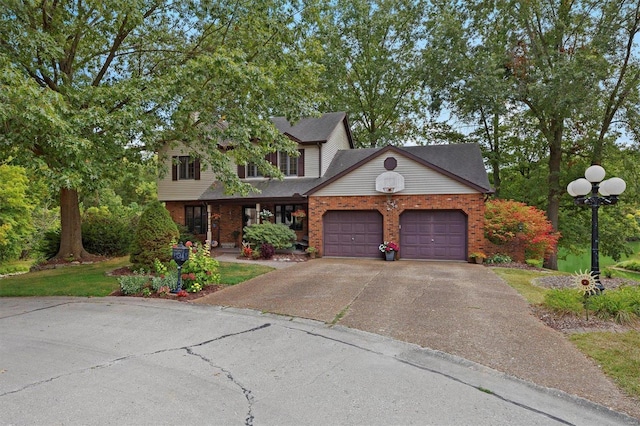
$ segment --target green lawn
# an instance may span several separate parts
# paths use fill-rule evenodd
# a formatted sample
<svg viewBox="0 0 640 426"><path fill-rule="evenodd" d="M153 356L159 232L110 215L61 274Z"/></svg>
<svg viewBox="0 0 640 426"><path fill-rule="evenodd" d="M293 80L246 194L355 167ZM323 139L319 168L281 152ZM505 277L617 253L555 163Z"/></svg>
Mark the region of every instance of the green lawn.
<svg viewBox="0 0 640 426"><path fill-rule="evenodd" d="M625 333L599 332L578 333L572 334L569 338L578 348L601 365L604 372L609 376L627 393L633 397L640 398L640 350L640 332L636 329ZM533 285L532 280L537 277L547 276L552 272L541 272L504 268L492 268L496 273L521 294L531 304L541 303L545 295L549 290Z"/></svg>
<svg viewBox="0 0 640 426"><path fill-rule="evenodd" d="M128 265L129 261L127 256L106 261L87 265L66 266L61 268L28 273L0 279L0 297L45 296L101 297L106 296L117 290L119 286L117 279L106 275L108 271ZM221 282L226 285L233 285L273 270L269 266L221 262L219 270L221 277Z"/></svg>
<svg viewBox="0 0 640 426"><path fill-rule="evenodd" d="M558 254L558 269L561 271L573 273L582 270L589 270L591 266L591 253L590 249L579 255L570 254L561 249ZM623 257L620 261L634 259L640 260L640 241L635 241L630 243L633 250L634 254L629 257ZM606 267L615 265L617 262L610 257L601 255L599 260L600 268L601 270Z"/></svg>

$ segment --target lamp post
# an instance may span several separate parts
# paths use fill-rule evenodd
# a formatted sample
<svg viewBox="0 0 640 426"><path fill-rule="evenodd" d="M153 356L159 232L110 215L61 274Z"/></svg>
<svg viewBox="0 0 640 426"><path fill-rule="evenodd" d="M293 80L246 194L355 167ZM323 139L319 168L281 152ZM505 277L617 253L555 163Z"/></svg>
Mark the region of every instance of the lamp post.
<svg viewBox="0 0 640 426"><path fill-rule="evenodd" d="M177 286L176 290L171 293L176 293L180 292L181 288L181 272L182 266L189 258L190 248L185 246L181 242L179 245L172 248L172 256L173 260L177 263L178 267L178 271Z"/></svg>
<svg viewBox="0 0 640 426"><path fill-rule="evenodd" d="M596 288L598 292L604 291L604 287L600 281L599 258L599 240L598 217L598 210L600 206L616 204L618 201L618 196L623 193L626 188L626 182L620 178L615 177L603 181L606 174L605 169L598 165L591 165L585 172L585 178L581 178L573 181L567 186L567 192L573 197L576 205L583 205L591 207L592 211L591 254L591 273L596 282Z"/></svg>

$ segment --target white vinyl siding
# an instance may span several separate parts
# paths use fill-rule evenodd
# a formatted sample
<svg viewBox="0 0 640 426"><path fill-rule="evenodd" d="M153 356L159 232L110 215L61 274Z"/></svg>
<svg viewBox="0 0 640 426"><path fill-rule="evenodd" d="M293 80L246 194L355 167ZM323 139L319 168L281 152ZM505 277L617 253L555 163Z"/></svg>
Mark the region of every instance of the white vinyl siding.
<svg viewBox="0 0 640 426"><path fill-rule="evenodd" d="M208 167L205 171L203 166L200 175L200 180L192 180L194 179L172 181L171 168L172 157L179 156L188 155L187 152L181 150L179 146L162 152L165 154L165 173L162 179L158 179L158 199L161 201L174 201L197 200L203 192L205 192L208 188L215 180L215 174Z"/></svg>
<svg viewBox="0 0 640 426"><path fill-rule="evenodd" d="M391 155L397 159L397 167L394 171L405 177L405 189L397 193L404 195L437 194L462 194L477 193L478 191L464 184L410 159L395 153ZM386 171L384 167L384 161L389 155L383 154L344 176L313 194L315 196L346 196L369 195L383 195L375 190L375 181L377 176Z"/></svg>
<svg viewBox="0 0 640 426"><path fill-rule="evenodd" d="M320 177L319 162L319 150L317 146L305 145L307 146L301 146L299 147L305 150L305 178L315 178Z"/></svg>
<svg viewBox="0 0 640 426"><path fill-rule="evenodd" d="M326 143L322 144L321 153L322 151L321 167L322 165L321 175L325 175L324 174L335 156L338 150L343 150L350 149L346 130L344 125L339 125L334 130Z"/></svg>

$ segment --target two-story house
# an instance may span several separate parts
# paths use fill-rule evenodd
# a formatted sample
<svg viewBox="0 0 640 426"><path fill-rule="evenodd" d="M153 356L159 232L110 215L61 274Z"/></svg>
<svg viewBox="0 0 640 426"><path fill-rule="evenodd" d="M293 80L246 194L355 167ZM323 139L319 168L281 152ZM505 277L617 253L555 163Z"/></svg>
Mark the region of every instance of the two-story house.
<svg viewBox="0 0 640 426"><path fill-rule="evenodd" d="M469 253L483 248L484 201L491 190L479 148L476 144L443 145L355 149L346 113L329 113L317 118L305 118L292 126L283 118L274 118L273 122L278 129L298 144L299 157L291 157L283 153L275 153L269 160L285 174L283 181L259 176L257 168L251 164L237 164L238 177L260 190L243 197L224 194L223 188L215 183L215 175L209 171L201 171L197 160L192 160L177 148L167 153L168 161L172 161L172 173L158 182L158 194L177 223L183 224L200 237L228 246L240 244L243 226L260 221L260 211L269 210L273 215L271 221L284 224L295 230L299 240L306 238L323 256L381 257L378 247L382 241L397 241L400 245L400 257L412 259L466 260Z"/></svg>

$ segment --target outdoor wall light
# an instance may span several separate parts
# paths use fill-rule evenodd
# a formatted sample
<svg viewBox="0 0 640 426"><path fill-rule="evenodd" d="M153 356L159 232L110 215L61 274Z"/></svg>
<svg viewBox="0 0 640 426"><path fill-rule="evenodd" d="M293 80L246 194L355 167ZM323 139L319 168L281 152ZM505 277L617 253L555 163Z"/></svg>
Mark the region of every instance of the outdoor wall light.
<svg viewBox="0 0 640 426"><path fill-rule="evenodd" d="M598 165L592 165L585 172L585 178L581 178L573 181L567 186L567 191L574 199L575 204L588 206L592 208L591 257L591 274L594 278L596 282L596 288L598 292L604 291L604 287L600 282L599 259L599 240L598 217L598 210L600 206L616 204L618 201L618 196L623 193L626 188L626 184L624 180L616 177L602 181L606 175L605 169Z"/></svg>

